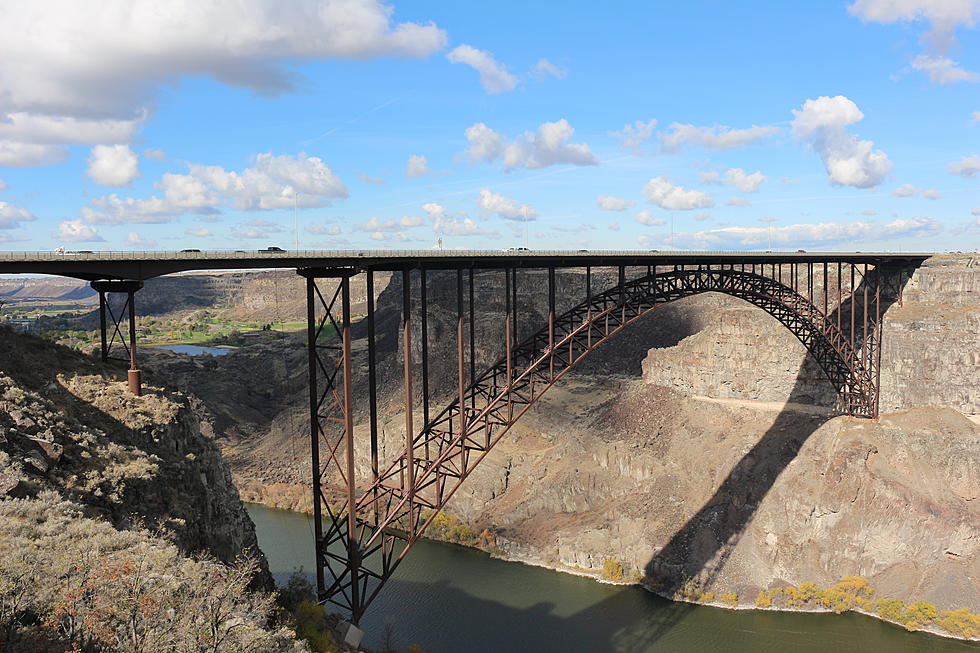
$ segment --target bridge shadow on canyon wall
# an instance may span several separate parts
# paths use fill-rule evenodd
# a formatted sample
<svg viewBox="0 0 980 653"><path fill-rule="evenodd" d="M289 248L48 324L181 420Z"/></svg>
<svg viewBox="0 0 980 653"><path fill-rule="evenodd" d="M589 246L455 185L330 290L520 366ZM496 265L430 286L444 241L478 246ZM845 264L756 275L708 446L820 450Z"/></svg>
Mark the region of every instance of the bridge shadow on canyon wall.
<svg viewBox="0 0 980 653"><path fill-rule="evenodd" d="M801 364L786 405L760 439L734 466L710 498L646 564L645 573L658 593L668 597L681 593L687 588L707 587L719 574L732 554L759 506L783 471L796 457L810 436L835 415L831 411L802 415L793 404L813 404L814 379L821 374L814 360L808 354ZM868 287L869 315L874 316L874 270L858 286L852 296L831 312L830 318L835 323L840 312L845 335L850 335L851 302L856 313L855 341L860 343L864 334L861 317L864 309L864 290ZM658 620L645 630L634 648L622 649L633 652L646 651L650 645L666 635L695 607L690 604L681 604L667 619ZM898 300L902 288L914 272L914 267L882 269L881 316ZM882 338L888 338L884 329Z"/></svg>

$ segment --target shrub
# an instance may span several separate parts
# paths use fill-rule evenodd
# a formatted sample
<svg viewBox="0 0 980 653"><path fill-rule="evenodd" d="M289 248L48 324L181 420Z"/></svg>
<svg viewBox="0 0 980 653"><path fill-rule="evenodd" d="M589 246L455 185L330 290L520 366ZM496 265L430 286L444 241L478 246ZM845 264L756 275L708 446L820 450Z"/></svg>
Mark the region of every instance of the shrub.
<svg viewBox="0 0 980 653"><path fill-rule="evenodd" d="M734 607L738 605L738 595L735 593L723 593L718 596L719 600L727 605Z"/></svg>
<svg viewBox="0 0 980 653"><path fill-rule="evenodd" d="M757 596L755 602L755 606L762 608L770 608L773 603L771 596L765 591L761 591Z"/></svg>
<svg viewBox="0 0 980 653"><path fill-rule="evenodd" d="M602 573L602 577L613 582L621 582L624 578L624 571L622 565L617 561L611 558L605 558L603 564Z"/></svg>
<svg viewBox="0 0 980 653"><path fill-rule="evenodd" d="M955 610L947 610L940 613L937 623L942 628L953 635L964 638L974 638L980 636L980 615L972 614L965 608Z"/></svg>
<svg viewBox="0 0 980 653"><path fill-rule="evenodd" d="M876 609L878 615L884 619L904 623L905 613L905 605L902 601L895 599L882 599L878 601Z"/></svg>
<svg viewBox="0 0 980 653"><path fill-rule="evenodd" d="M933 623L938 616L938 612L936 608L933 604L923 601L918 601L908 605L905 616L905 627L910 630L915 630L923 626Z"/></svg>

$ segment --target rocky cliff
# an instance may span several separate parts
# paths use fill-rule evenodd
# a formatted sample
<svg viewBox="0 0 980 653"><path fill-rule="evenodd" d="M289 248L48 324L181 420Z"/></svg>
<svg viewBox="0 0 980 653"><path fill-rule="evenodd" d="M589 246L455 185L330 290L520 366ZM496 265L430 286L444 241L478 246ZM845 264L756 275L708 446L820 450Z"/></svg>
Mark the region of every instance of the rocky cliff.
<svg viewBox="0 0 980 653"><path fill-rule="evenodd" d="M131 395L115 370L102 367L90 358L30 336L1 331L0 336L0 496L28 499L50 489L85 507L87 515L102 518L122 529L136 525L164 532L186 553L203 552L229 563L242 553L260 556L252 523L247 515L216 445L201 432L198 416L189 397L151 385L142 398Z"/></svg>

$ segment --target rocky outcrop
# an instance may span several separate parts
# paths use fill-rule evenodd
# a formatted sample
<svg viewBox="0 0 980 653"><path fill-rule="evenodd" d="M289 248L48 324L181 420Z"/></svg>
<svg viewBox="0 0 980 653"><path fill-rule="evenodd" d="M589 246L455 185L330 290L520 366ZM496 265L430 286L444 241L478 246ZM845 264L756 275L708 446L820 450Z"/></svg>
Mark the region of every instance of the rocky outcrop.
<svg viewBox="0 0 980 653"><path fill-rule="evenodd" d="M188 396L149 385L143 397L132 396L111 369L104 369L85 356L30 336L0 333L0 496L29 498L51 489L85 508L89 516L107 520L118 528L143 527L166 533L183 552L206 552L228 563L245 552L260 557L253 525L246 513L216 445L201 432L199 419Z"/></svg>

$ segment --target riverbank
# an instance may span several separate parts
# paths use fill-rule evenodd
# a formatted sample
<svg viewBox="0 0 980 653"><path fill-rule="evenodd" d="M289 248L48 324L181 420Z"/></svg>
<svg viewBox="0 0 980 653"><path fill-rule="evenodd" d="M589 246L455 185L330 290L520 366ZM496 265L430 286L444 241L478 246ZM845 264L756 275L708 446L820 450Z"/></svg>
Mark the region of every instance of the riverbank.
<svg viewBox="0 0 980 653"><path fill-rule="evenodd" d="M815 609L764 610L748 606L703 605L690 602L672 601L632 584L601 582L585 573L544 564L493 557L484 552L446 542L420 540L371 608L364 624L369 633L368 645L379 646L377 638L391 622L402 647L416 641L428 652L470 650L474 652L508 650L566 651L570 650L656 652L730 651L736 653L765 653L789 650L802 651L851 650L859 645L865 653L939 653L980 650L980 644L909 631L857 612L834 615ZM280 583L299 567L312 579L312 528L307 515L250 503L248 507L273 574ZM545 630L525 642L515 630L526 626L530 630ZM624 648L627 639L636 646ZM478 636L487 638L475 645Z"/></svg>

